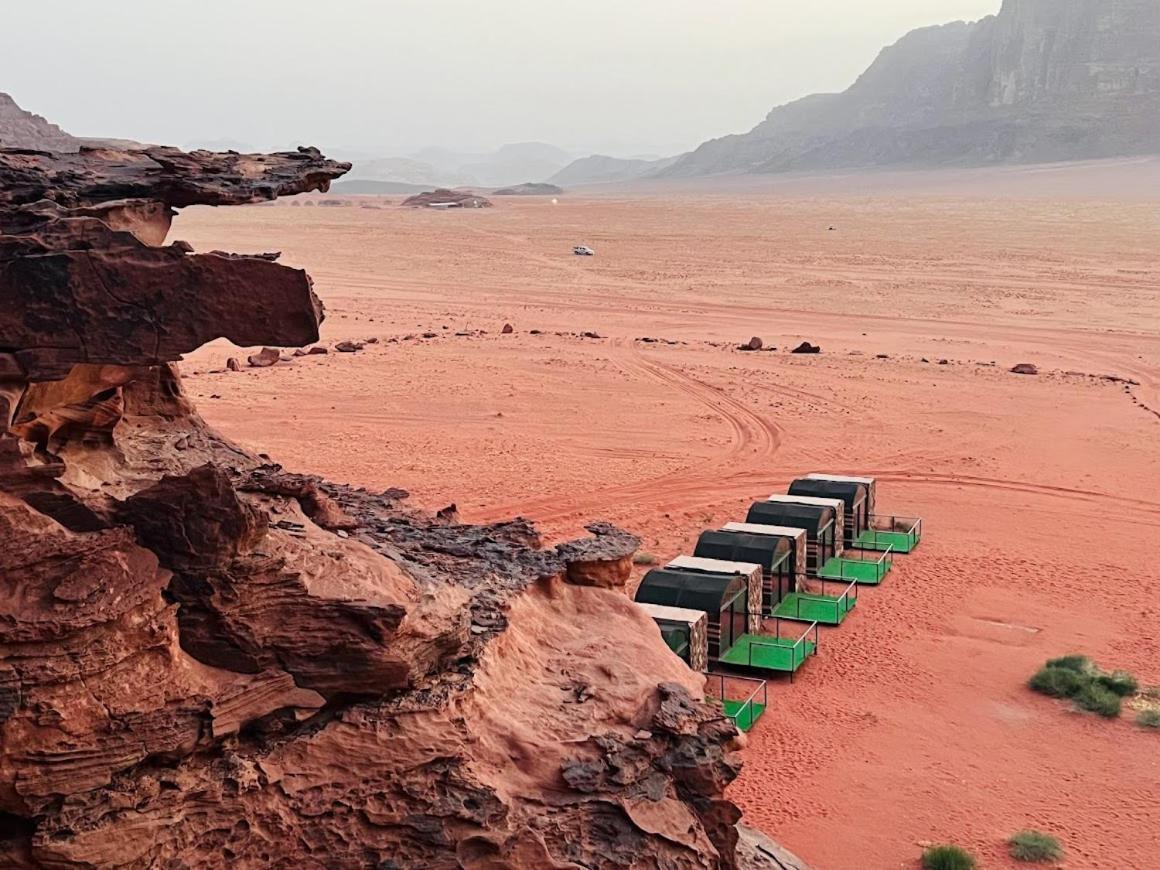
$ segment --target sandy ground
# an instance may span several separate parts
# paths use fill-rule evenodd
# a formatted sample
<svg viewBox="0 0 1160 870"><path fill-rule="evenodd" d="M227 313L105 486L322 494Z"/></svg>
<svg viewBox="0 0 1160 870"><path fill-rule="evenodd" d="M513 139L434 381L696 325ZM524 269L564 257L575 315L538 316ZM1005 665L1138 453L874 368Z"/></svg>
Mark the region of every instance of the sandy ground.
<svg viewBox="0 0 1160 870"><path fill-rule="evenodd" d="M689 550L701 528L744 517L746 506L808 470L856 471L880 478L879 508L926 517L926 539L838 630L823 631L820 651L795 680L770 683L772 709L751 734L745 771L731 792L750 820L821 869L912 867L923 842L953 841L974 849L988 866L1007 866L1004 838L1026 826L1054 833L1067 845L1069 867L1154 868L1160 848L1160 738L1124 720L1101 721L1027 692L1024 681L1045 658L1078 650L1160 684L1160 210L1145 196L1102 199L1098 191L1129 189L1136 167L1055 174L1020 191L1007 174L959 174L928 185L870 182L726 189L654 189L633 194L502 201L494 210L436 213L387 208L256 207L185 212L173 233L203 250L283 251L283 261L310 269L329 312L323 339L381 337L361 353L303 358L271 369L212 374L236 348L213 345L186 362L190 390L205 415L227 433L293 467L372 487L402 486L431 509L454 502L470 522L527 514L557 539L600 517L636 530L660 560ZM754 334L778 351L742 354L731 346ZM819 357L793 356L784 350L805 338L823 345ZM1025 360L1041 367L1038 378L1010 374L1006 369ZM570 255L580 242L597 248L594 259ZM1138 387L1103 380L1105 373L1139 381Z"/></svg>

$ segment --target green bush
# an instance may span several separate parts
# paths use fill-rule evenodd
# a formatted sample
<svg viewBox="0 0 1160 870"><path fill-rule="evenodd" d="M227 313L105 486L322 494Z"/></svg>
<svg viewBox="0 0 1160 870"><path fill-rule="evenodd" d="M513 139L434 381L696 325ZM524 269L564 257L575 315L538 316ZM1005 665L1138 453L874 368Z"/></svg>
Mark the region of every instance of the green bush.
<svg viewBox="0 0 1160 870"><path fill-rule="evenodd" d="M1045 663L1047 668L1059 668L1072 671L1081 674L1091 673L1094 669L1094 664L1089 657L1079 654L1072 654L1058 658L1049 660Z"/></svg>
<svg viewBox="0 0 1160 870"><path fill-rule="evenodd" d="M968 852L960 847L952 845L941 845L928 848L922 853L922 864L923 870L974 870L976 862L973 856Z"/></svg>
<svg viewBox="0 0 1160 870"><path fill-rule="evenodd" d="M1057 698L1070 698L1078 694L1088 682L1082 675L1071 669L1048 665L1033 675L1028 684L1031 689L1042 694Z"/></svg>
<svg viewBox="0 0 1160 870"><path fill-rule="evenodd" d="M1028 862L1049 862L1061 860L1063 856L1063 850L1058 840L1051 836L1035 830L1023 830L1012 836L1008 842L1011 856L1017 860Z"/></svg>
<svg viewBox="0 0 1160 870"><path fill-rule="evenodd" d="M1145 709L1138 713L1136 721L1139 726L1151 729L1160 729L1160 709Z"/></svg>
<svg viewBox="0 0 1160 870"><path fill-rule="evenodd" d="M1127 697L1136 693L1139 687L1138 681L1132 674L1126 671L1119 670L1108 674L1100 674L1096 679L1098 684L1121 697Z"/></svg>
<svg viewBox="0 0 1160 870"><path fill-rule="evenodd" d="M657 558L651 553L640 551L635 554L633 558L633 564L640 566L650 566L656 564Z"/></svg>
<svg viewBox="0 0 1160 870"><path fill-rule="evenodd" d="M1083 709L1100 715L1107 718L1114 718L1120 715L1122 702L1121 697L1115 693L1093 681L1084 686L1074 697L1076 704Z"/></svg>

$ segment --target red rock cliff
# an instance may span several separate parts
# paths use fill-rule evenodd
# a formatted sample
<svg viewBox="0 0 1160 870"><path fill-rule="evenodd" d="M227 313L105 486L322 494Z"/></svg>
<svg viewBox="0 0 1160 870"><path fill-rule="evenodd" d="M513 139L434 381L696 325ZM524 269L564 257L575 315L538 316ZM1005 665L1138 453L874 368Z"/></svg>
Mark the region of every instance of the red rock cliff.
<svg viewBox="0 0 1160 870"><path fill-rule="evenodd" d="M610 526L592 526L593 537L548 550L523 520L477 528L409 509L403 492L374 493L285 472L225 441L201 420L186 397L174 361L205 342L223 336L241 345L298 345L315 340L324 310L306 274L264 258L193 253L183 242L165 243L174 207L241 204L326 187L348 168L307 149L268 156L155 150L84 150L74 155L0 149L0 865L24 867L284 866L371 867L734 867L739 813L722 792L735 774L733 726L699 701L700 681L668 652L654 627L618 589L637 541Z"/></svg>

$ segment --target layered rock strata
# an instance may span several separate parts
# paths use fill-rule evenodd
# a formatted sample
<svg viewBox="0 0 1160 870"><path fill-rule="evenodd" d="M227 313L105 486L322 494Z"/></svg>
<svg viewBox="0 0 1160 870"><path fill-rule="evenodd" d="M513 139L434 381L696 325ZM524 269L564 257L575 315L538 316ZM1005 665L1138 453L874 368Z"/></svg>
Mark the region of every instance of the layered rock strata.
<svg viewBox="0 0 1160 870"><path fill-rule="evenodd" d="M251 203L326 187L349 168L308 149L271 155L214 154L153 148L130 152L86 148L75 154L0 149L0 867L310 866L347 867L737 867L739 811L722 794L737 772L735 729L701 698L701 680L667 651L654 625L622 592L637 539L608 525L593 525L586 539L548 549L525 520L476 527L409 508L403 491L371 492L285 471L224 440L198 416L182 387L177 361L205 342L224 337L240 345L300 346L317 340L324 309L304 272L277 264L275 255L198 254L167 236L176 207Z"/></svg>

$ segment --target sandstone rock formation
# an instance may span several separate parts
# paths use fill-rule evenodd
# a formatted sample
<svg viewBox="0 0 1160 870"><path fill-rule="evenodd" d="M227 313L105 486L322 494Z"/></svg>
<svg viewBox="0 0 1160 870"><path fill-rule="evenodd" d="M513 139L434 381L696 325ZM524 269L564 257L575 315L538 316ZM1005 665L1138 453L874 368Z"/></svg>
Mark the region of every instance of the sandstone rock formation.
<svg viewBox="0 0 1160 870"><path fill-rule="evenodd" d="M174 207L242 203L326 188L348 168L310 150L268 155L103 150L67 155L0 150L0 865L7 867L555 867L737 867L738 810L722 793L737 771L733 725L700 700L701 680L668 652L652 623L621 591L637 540L607 525L592 526L593 537L547 550L525 520L475 527L408 508L403 491L370 492L284 471L224 440L196 414L173 363L206 341L225 336L240 345L301 346L317 340L323 309L307 275L266 258L199 253L165 240Z"/></svg>
<svg viewBox="0 0 1160 870"><path fill-rule="evenodd" d="M265 347L256 354L249 355L247 358L248 365L252 367L268 367L273 365L281 360L281 352L276 348Z"/></svg>
<svg viewBox="0 0 1160 870"><path fill-rule="evenodd" d="M491 207L492 203L487 199L469 191L442 189L438 189L409 197L402 202L402 206L416 208L480 208Z"/></svg>
<svg viewBox="0 0 1160 870"><path fill-rule="evenodd" d="M804 171L851 167L975 165L1056 161L1160 153L1160 4L1138 0L1004 0L999 14L971 24L962 22L916 30L885 50L851 87L841 94L816 94L774 109L752 132L708 141L660 174L674 177L719 173Z"/></svg>

